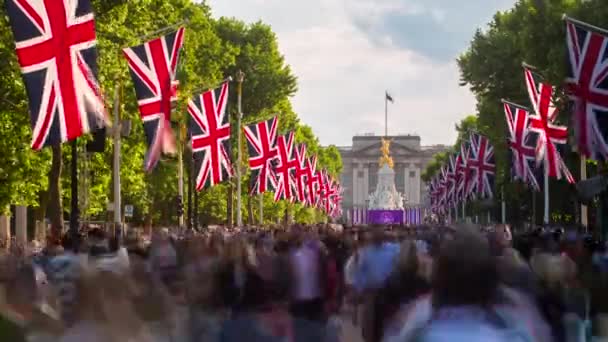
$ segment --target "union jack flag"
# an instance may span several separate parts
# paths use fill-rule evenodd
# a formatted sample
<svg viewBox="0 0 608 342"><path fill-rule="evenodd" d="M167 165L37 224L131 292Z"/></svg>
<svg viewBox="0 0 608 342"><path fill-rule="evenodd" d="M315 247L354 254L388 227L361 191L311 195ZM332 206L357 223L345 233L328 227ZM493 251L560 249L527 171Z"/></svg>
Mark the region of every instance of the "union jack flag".
<svg viewBox="0 0 608 342"><path fill-rule="evenodd" d="M278 122L278 117L272 117L274 118L254 124L245 127L244 131L248 146L249 156L249 166L252 172L251 177L253 181L249 194L258 194L270 191L274 191L274 185L276 181L273 169L274 167L273 162L277 160L278 152L276 145Z"/></svg>
<svg viewBox="0 0 608 342"><path fill-rule="evenodd" d="M438 181L438 203L440 212L444 212L447 206L447 192L448 188L447 175L446 165L443 165L440 170Z"/></svg>
<svg viewBox="0 0 608 342"><path fill-rule="evenodd" d="M214 186L229 178L232 174L232 168L229 153L229 141L231 134L231 129L228 117L226 113L229 85L226 81L221 87L207 91L191 99L188 104L188 111L191 117L190 124L191 143L195 165L197 171L196 188L199 191L206 187Z"/></svg>
<svg viewBox="0 0 608 342"><path fill-rule="evenodd" d="M552 98L554 89L550 84L544 83L540 83L538 87L531 69L524 68L527 88L535 113L529 116L530 130L538 134L535 151L537 164L543 159L549 176L554 178L561 179L562 175L566 177L567 181L571 183L576 182L562 159L556 144L566 144L567 140L567 127L554 124L558 112L553 103Z"/></svg>
<svg viewBox="0 0 608 342"><path fill-rule="evenodd" d="M6 0L6 7L16 45L16 52L20 65L29 101L30 119L33 132L31 147L35 150L39 150L46 146L56 145L102 127L107 119L100 88L97 82L97 59L95 22L90 0Z"/></svg>
<svg viewBox="0 0 608 342"><path fill-rule="evenodd" d="M468 161L470 157L470 147L467 142L463 142L460 148L460 161L459 165L458 188L457 193L461 201L466 201L470 194L469 192L470 188L469 186L471 179L472 173L472 169L469 165Z"/></svg>
<svg viewBox="0 0 608 342"><path fill-rule="evenodd" d="M525 108L510 102L503 100L504 110L509 131L508 143L512 153L513 163L512 171L513 173L513 178L518 179L530 185L536 191L541 190L533 168L536 157L534 142L534 137L528 129L529 123L529 113Z"/></svg>
<svg viewBox="0 0 608 342"><path fill-rule="evenodd" d="M306 145L301 143L295 150L295 163L294 178L296 187L296 198L298 202L303 203L307 203L306 189L307 191L306 180Z"/></svg>
<svg viewBox="0 0 608 342"><path fill-rule="evenodd" d="M461 152L457 152L454 159L454 172L455 176L454 194L455 202L459 202L463 200L463 199L460 192L460 187L461 181L463 174L463 169L465 166L465 164L463 164L463 155Z"/></svg>
<svg viewBox="0 0 608 342"><path fill-rule="evenodd" d="M326 180L325 170L316 170L316 174L315 177L319 180L318 183L317 196L317 200L315 204L317 208L322 209L324 208L324 201L326 198L326 192L328 191L327 187L328 187Z"/></svg>
<svg viewBox="0 0 608 342"><path fill-rule="evenodd" d="M608 159L608 123L605 118L608 114L608 31L601 31L586 24L572 19L566 19L569 74L566 80L568 93L574 104L574 121L578 144L581 154L594 159Z"/></svg>
<svg viewBox="0 0 608 342"><path fill-rule="evenodd" d="M481 198L485 197L489 198L493 198L493 184L496 168L494 161L494 154L493 147L490 143L487 137L472 132L470 140L470 155L466 165L473 171L470 184L470 193L475 193Z"/></svg>
<svg viewBox="0 0 608 342"><path fill-rule="evenodd" d="M321 173L322 176L321 207L326 214L330 214L332 210L333 203L334 197L337 194L334 180L330 176L327 171L323 170Z"/></svg>
<svg viewBox="0 0 608 342"><path fill-rule="evenodd" d="M343 188L338 184L336 184L336 188L335 195L333 199L333 206L331 216L333 218L337 218L343 215L342 205L343 193Z"/></svg>
<svg viewBox="0 0 608 342"><path fill-rule="evenodd" d="M294 133L290 131L287 135L279 136L277 140L278 156L277 155L278 161L274 171L276 178L275 193L274 200L278 201L282 199L292 201L294 198L293 194L294 182L293 174L297 166L294 156Z"/></svg>
<svg viewBox="0 0 608 342"><path fill-rule="evenodd" d="M184 27L174 32L134 47L126 48L123 51L129 66L137 97L140 114L142 118L148 146L144 166L146 171L152 170L156 165L162 153L175 153L175 140L172 132L170 119L173 102L177 100L177 87L178 83L175 79L179 56L184 40Z"/></svg>
<svg viewBox="0 0 608 342"><path fill-rule="evenodd" d="M318 201L320 179L318 174L316 170L317 158L316 154L306 160L306 166L305 170L306 176L305 175L307 190L307 205L311 207L315 207Z"/></svg>
<svg viewBox="0 0 608 342"><path fill-rule="evenodd" d="M446 167L446 192L447 204L454 206L456 203L456 173L455 169L456 169L455 159L454 155L451 154L448 159L448 164Z"/></svg>

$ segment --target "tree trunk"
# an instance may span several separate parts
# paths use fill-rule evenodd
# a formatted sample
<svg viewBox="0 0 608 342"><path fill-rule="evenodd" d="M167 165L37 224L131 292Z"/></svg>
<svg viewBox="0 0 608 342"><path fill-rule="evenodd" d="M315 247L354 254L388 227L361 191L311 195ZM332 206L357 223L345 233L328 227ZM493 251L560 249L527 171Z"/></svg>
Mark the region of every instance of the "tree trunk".
<svg viewBox="0 0 608 342"><path fill-rule="evenodd" d="M34 218L36 222L37 221L44 222L46 217L47 209L49 201L49 195L48 188L47 190L43 190L39 191L38 196L38 201L39 205L37 209L35 210L35 214Z"/></svg>
<svg viewBox="0 0 608 342"><path fill-rule="evenodd" d="M62 167L62 145L52 146L52 163L49 175L48 209L52 232L54 239L59 239L63 230L63 212L61 192L61 183L60 183Z"/></svg>

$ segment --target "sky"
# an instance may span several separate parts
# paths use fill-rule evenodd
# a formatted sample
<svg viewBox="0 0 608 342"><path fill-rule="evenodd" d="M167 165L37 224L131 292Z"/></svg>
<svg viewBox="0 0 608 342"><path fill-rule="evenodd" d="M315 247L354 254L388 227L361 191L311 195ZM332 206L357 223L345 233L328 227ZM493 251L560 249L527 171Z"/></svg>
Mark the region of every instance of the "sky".
<svg viewBox="0 0 608 342"><path fill-rule="evenodd" d="M311 126L323 145L350 146L353 135L370 133L381 135L384 131L385 90L393 97L395 103L388 103L388 134L415 134L420 136L423 145L442 144L452 145L456 138L455 124L467 115L475 113L475 99L466 87L460 87L456 58L466 50L476 29L486 25L496 11L511 8L516 0L207 0L215 17L228 16L251 22L261 20L271 25L278 37L280 49L298 78L298 92L291 101L302 122Z"/></svg>

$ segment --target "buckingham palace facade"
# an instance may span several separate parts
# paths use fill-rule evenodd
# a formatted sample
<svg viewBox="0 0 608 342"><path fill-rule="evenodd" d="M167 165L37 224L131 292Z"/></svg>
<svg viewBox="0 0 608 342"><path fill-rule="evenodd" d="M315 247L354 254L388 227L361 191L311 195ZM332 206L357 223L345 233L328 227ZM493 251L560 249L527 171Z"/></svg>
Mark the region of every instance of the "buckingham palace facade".
<svg viewBox="0 0 608 342"><path fill-rule="evenodd" d="M342 204L345 212L354 208L366 208L369 194L374 191L377 181L377 174L379 167L378 161L381 156L381 142L382 136L368 135L359 135L352 138L352 146L344 147L339 147L343 164L343 169L341 175L341 184L344 190ZM396 189L404 196L406 207L425 207L428 203L427 188L421 178L421 174L436 153L449 149L446 145L421 146L421 137L414 135L398 135L387 137L391 141L390 152L394 162L395 180Z"/></svg>

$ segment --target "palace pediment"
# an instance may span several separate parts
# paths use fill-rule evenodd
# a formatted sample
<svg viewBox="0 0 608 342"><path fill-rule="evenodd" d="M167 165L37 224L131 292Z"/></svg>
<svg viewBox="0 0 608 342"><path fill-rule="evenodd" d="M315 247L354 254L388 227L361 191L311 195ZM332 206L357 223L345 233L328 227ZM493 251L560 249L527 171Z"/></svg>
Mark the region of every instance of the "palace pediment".
<svg viewBox="0 0 608 342"><path fill-rule="evenodd" d="M393 141L390 146L390 155L395 158L412 156L419 155L421 152L411 148L397 143ZM352 150L353 155L366 156L376 156L380 157L381 153L380 149L382 146L381 142L373 144L357 150Z"/></svg>

